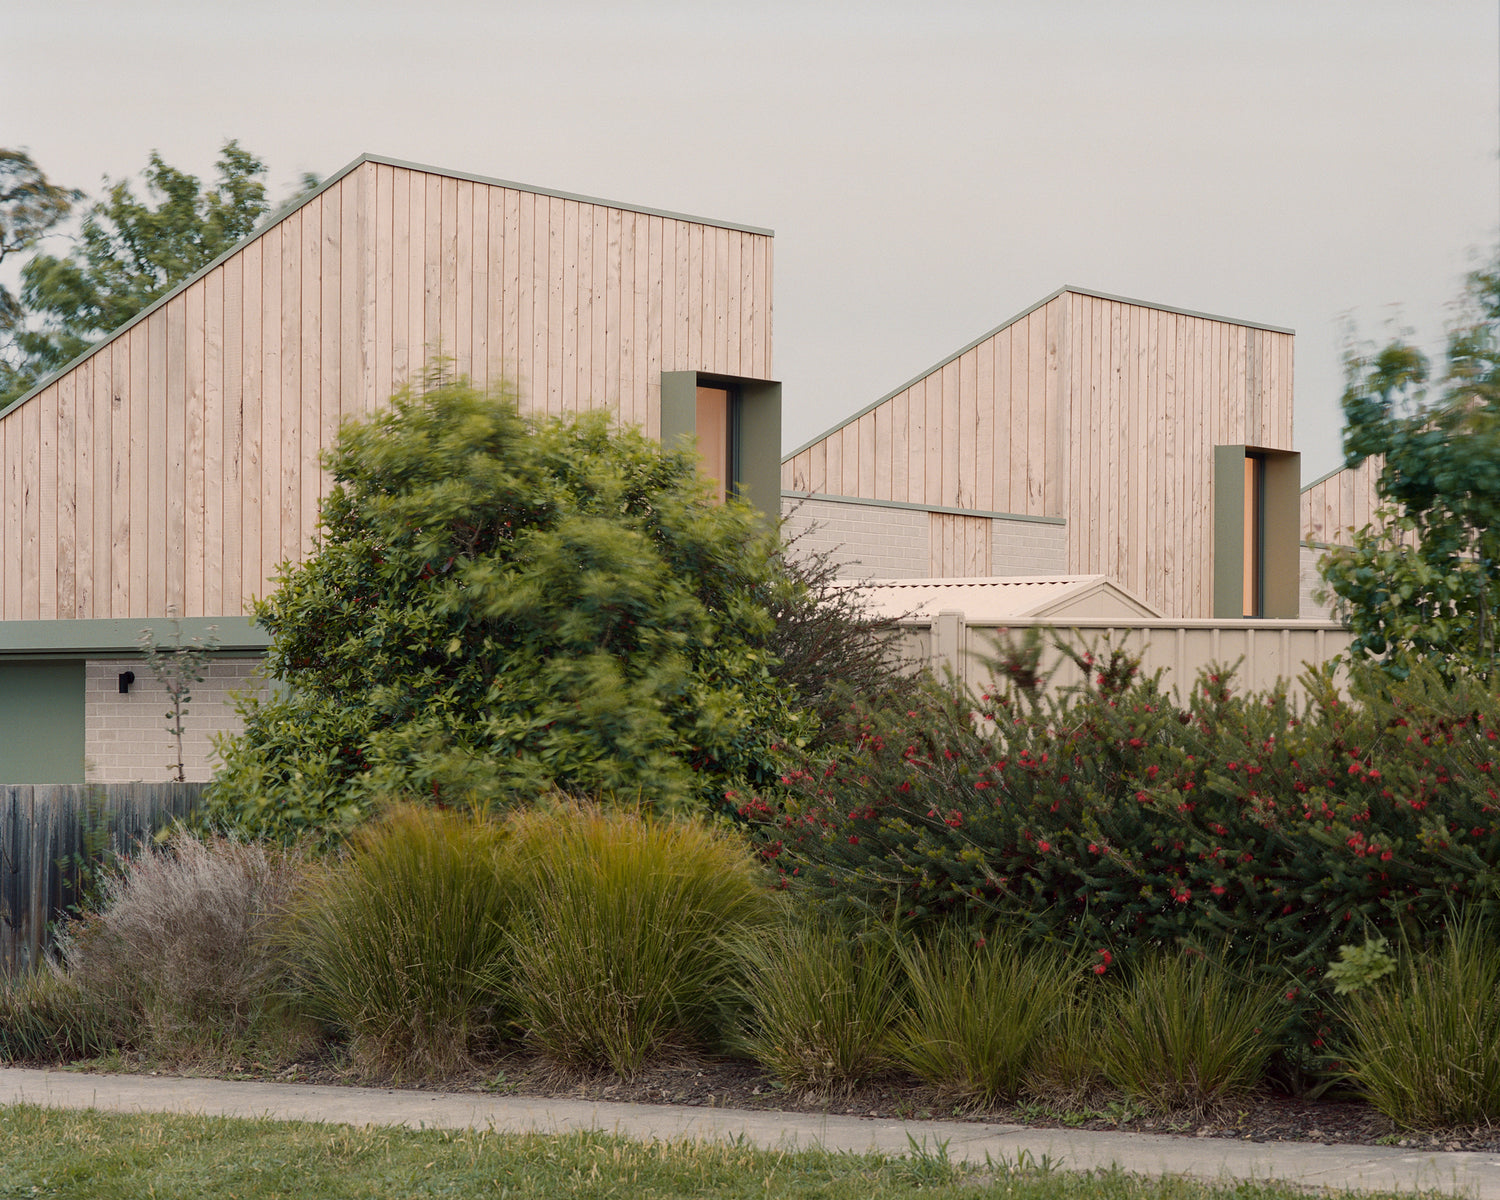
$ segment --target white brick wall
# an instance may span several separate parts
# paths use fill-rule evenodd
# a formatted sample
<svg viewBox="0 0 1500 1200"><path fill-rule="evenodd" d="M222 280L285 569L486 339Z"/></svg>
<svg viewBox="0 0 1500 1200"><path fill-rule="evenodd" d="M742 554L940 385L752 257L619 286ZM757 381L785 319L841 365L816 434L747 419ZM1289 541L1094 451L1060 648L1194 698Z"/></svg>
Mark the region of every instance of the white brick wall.
<svg viewBox="0 0 1500 1200"><path fill-rule="evenodd" d="M925 578L929 573L929 514L925 510L889 508L881 506L783 497L784 535L787 539L797 538L793 551L808 553L830 550L841 567L840 575L853 578Z"/></svg>
<svg viewBox="0 0 1500 1200"><path fill-rule="evenodd" d="M140 658L89 660L85 667L85 760L89 782L167 781L171 777L176 758L176 741L167 731L170 699ZM211 775L214 761L210 740L212 733L238 732L242 725L229 700L232 692L260 692L264 687L259 658L219 658L208 662L204 682L194 685L184 723L183 749L186 779L205 782ZM132 670L136 678L126 695L118 692L118 675Z"/></svg>
<svg viewBox="0 0 1500 1200"><path fill-rule="evenodd" d="M1067 573L1067 525L1031 521L992 519L992 576L1029 576Z"/></svg>

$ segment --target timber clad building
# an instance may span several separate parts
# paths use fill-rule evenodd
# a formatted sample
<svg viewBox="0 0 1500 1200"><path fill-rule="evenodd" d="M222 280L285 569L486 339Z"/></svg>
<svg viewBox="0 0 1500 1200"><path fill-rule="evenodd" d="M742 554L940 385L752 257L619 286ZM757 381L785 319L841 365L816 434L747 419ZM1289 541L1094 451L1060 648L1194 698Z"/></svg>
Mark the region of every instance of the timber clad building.
<svg viewBox="0 0 1500 1200"><path fill-rule="evenodd" d="M187 751L189 779L210 775L209 732L234 727L228 693L251 686L268 638L244 616L247 601L270 590L278 565L308 552L328 482L319 460L345 419L362 417L440 365L480 384L514 383L524 410L562 414L603 406L667 444L694 437L718 494L734 491L806 532L805 546L829 548L882 579L1062 576L1077 604L1109 594L1119 611L1183 620L1298 616L1298 458L1292 450L1292 332L1065 287L785 458L780 455L781 393L772 366L772 237L768 230L603 201L368 156L357 160L0 415L0 783L162 780L175 754L164 728L165 699L137 654L143 627L165 640L215 630L222 649L193 698Z"/></svg>
<svg viewBox="0 0 1500 1200"><path fill-rule="evenodd" d="M278 564L307 552L328 481L318 462L343 420L363 416L442 359L479 384L514 382L525 410L563 414L604 405L668 443L703 428L705 450L726 483L774 510L779 492L780 389L771 376L772 237L767 230L612 203L366 156L354 163L0 415L0 783L85 781L161 780L172 752L164 732L164 702L136 654L141 628L195 635L214 625L225 652L191 706L223 729L226 691L244 684L267 638L242 615L249 598L269 592ZM190 746L190 777L208 777L208 732L199 727Z"/></svg>
<svg viewBox="0 0 1500 1200"><path fill-rule="evenodd" d="M1297 617L1299 456L1292 450L1293 335L1289 329L1223 319L1066 286L794 452L783 461L782 487L798 525L820 521L833 528L868 575L883 577L1105 575L1165 617Z"/></svg>

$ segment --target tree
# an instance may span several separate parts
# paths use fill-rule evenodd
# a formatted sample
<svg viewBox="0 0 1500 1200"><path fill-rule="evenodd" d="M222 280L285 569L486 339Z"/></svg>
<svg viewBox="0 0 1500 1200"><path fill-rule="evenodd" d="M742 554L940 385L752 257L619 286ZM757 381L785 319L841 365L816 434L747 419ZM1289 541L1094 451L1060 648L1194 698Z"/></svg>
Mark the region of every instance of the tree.
<svg viewBox="0 0 1500 1200"><path fill-rule="evenodd" d="M88 207L73 251L62 257L37 252L22 268L21 291L10 323L11 357L0 371L0 406L19 395L88 348L98 338L113 331L247 235L268 209L263 162L231 140L223 146L216 166L218 182L206 191L198 178L167 165L154 150L144 175L148 200L139 199L128 180L113 182L106 198Z"/></svg>
<svg viewBox="0 0 1500 1200"><path fill-rule="evenodd" d="M1469 275L1459 320L1449 333L1444 370L1435 379L1427 357L1410 344L1394 340L1373 356L1347 355L1347 385L1344 397L1346 465L1352 467L1375 455L1383 459L1376 487L1383 503L1375 523L1355 533L1352 547L1335 547L1324 556L1320 567L1354 636L1355 654L1387 657L1387 670L1404 677L1412 658L1429 659L1449 674L1472 670L1487 678L1496 667L1496 602L1500 571L1500 258L1495 264Z"/></svg>
<svg viewBox="0 0 1500 1200"><path fill-rule="evenodd" d="M323 505L321 543L304 563L285 566L273 594L254 609L273 636L266 670L291 691L244 703L245 733L220 745L223 763L209 791L209 816L261 835L337 830L360 819L383 797L408 796L448 803L523 804L551 787L586 795L612 794L660 811L702 804L723 808L726 792L776 779L779 744L802 739L809 721L773 674L772 622L762 598L775 581L775 540L746 505L710 503L692 455L662 449L635 430L615 430L604 412L557 420L523 417L509 397L481 393L460 380L397 395L389 411L343 430L325 462L334 484Z"/></svg>
<svg viewBox="0 0 1500 1200"><path fill-rule="evenodd" d="M0 148L0 266L9 255L31 251L40 238L67 216L75 202L83 197L81 192L52 184L24 150ZM0 339L7 343L23 312L20 301L4 284L0 282ZM0 359L0 390L5 386L4 372L10 364Z"/></svg>

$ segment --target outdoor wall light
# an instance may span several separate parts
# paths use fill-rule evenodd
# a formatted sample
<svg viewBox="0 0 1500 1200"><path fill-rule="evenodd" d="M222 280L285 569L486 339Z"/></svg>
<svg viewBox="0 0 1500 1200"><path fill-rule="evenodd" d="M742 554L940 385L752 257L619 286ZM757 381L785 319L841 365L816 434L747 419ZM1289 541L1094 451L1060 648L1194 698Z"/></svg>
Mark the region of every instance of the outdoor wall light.
<svg viewBox="0 0 1500 1200"><path fill-rule="evenodd" d="M131 685L135 680L135 675L133 671L127 670L118 674L118 690L120 694L128 694Z"/></svg>

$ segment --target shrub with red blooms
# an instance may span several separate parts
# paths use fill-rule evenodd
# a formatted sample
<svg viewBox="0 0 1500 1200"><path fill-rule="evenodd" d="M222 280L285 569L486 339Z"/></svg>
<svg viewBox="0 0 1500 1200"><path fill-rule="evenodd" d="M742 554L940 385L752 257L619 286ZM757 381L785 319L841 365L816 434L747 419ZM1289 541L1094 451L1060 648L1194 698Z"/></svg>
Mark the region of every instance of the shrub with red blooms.
<svg viewBox="0 0 1500 1200"><path fill-rule="evenodd" d="M1086 682L1048 693L1005 684L979 698L956 686L934 685L901 712L854 708L842 753L806 763L783 778L783 795L752 800L741 811L756 821L764 855L787 881L831 909L925 925L984 916L1036 938L1107 950L1096 965L1170 943L1285 970L1313 990L1340 944L1400 928L1420 937L1439 930L1457 906L1488 921L1500 907L1500 740L1500 702L1479 683L1447 683L1421 669L1401 683L1356 665L1348 698L1322 673L1307 676L1308 703L1295 707L1281 690L1253 696L1232 691L1229 671L1205 671L1184 703L1138 672L1129 655L1068 650ZM999 660L991 664L1001 681L1016 676Z"/></svg>

